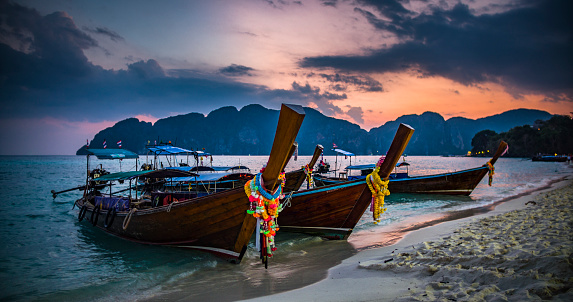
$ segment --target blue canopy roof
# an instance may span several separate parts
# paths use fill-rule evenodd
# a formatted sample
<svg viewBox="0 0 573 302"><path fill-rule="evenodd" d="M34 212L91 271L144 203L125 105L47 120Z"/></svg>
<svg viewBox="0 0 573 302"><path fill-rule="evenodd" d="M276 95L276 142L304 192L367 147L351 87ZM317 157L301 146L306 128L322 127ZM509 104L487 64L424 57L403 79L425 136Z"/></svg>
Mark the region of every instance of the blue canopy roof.
<svg viewBox="0 0 573 302"><path fill-rule="evenodd" d="M240 166L202 166L190 167L186 166L180 167L169 167L165 169L174 169L186 171L190 171L199 172L208 171L212 172L217 171L222 171L243 170L251 170L247 167L242 165Z"/></svg>
<svg viewBox="0 0 573 302"><path fill-rule="evenodd" d="M147 149L157 155L176 155L185 154L203 156L209 156L210 154L203 151L195 151L182 148L170 145L153 145L151 146L147 146Z"/></svg>
<svg viewBox="0 0 573 302"><path fill-rule="evenodd" d="M94 155L99 159L129 159L138 158L139 156L135 153L131 151L123 149L91 149L87 148L89 149L85 149L85 153L86 151L88 155Z"/></svg>
<svg viewBox="0 0 573 302"><path fill-rule="evenodd" d="M344 169L351 170L358 170L373 169L375 168L375 164L365 164L363 165L356 165L348 166Z"/></svg>
<svg viewBox="0 0 573 302"><path fill-rule="evenodd" d="M160 178L183 177L192 177L198 174L193 173L185 171L170 169L162 169L160 170L145 170L137 171L119 172L107 174L94 179L96 181L105 181L126 180L133 179L138 177L151 178Z"/></svg>
<svg viewBox="0 0 573 302"><path fill-rule="evenodd" d="M346 156L355 156L355 154L341 149L334 149L332 150L338 153L342 154Z"/></svg>
<svg viewBox="0 0 573 302"><path fill-rule="evenodd" d="M238 166L212 166L213 170L218 171L223 171L240 170L250 170L249 168L245 166L240 165Z"/></svg>
<svg viewBox="0 0 573 302"><path fill-rule="evenodd" d="M178 147L167 145L156 145L154 146L148 146L147 149L157 155L168 155L187 154L192 154L195 152L193 151Z"/></svg>
<svg viewBox="0 0 573 302"><path fill-rule="evenodd" d="M236 173L222 172L217 172L213 173L210 173L200 174L195 177L173 177L171 180L175 182L183 182L194 181L203 182L216 181L226 176L234 174L238 174ZM250 175L254 176L253 174ZM241 173L244 174L246 173Z"/></svg>
<svg viewBox="0 0 573 302"><path fill-rule="evenodd" d="M351 170L361 170L370 169L374 169L376 168L375 164L365 164L361 165L356 165L348 166L344 169ZM406 162L396 163L396 167L409 166L409 163Z"/></svg>

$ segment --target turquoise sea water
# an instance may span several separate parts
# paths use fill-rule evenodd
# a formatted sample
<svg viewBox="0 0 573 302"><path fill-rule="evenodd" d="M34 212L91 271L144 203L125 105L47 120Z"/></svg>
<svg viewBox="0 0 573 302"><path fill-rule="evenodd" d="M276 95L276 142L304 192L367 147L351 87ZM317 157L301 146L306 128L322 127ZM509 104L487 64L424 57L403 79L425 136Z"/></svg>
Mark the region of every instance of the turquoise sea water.
<svg viewBox="0 0 573 302"><path fill-rule="evenodd" d="M528 159L502 158L497 162L492 186L487 186L487 176L469 197L458 197L403 194L393 194L386 198L387 210L380 224L374 225L368 210L348 241L329 241L307 236L279 233L277 237L278 251L270 261L268 271L260 265L253 244L240 265L233 265L201 252L136 244L110 236L84 222L78 223L77 209L72 209L73 201L81 196L81 191L74 191L52 198L50 191L68 189L82 184L86 171L85 156L1 156L0 161L0 193L3 198L0 210L0 301L128 301L150 299L183 297L187 300L236 300L270 294L313 283L323 278L327 268L335 265L358 250L370 247L368 242L353 242L353 236L359 237L361 233L377 233L408 220L426 217L433 214L487 205L507 197L530 191L571 174L573 169L565 163L532 162ZM466 169L483 165L488 160L483 158L409 156L410 175L426 175ZM256 171L266 162L266 156L214 156L214 165L245 165ZM135 160L114 161L92 160L91 168L98 163L111 172L133 170L136 165ZM308 162L310 156L299 156L298 161L289 163L286 171L298 168ZM357 165L377 162L376 156L360 156L351 162ZM338 157L338 165L346 166L348 162ZM324 157L334 167L335 157ZM146 160L142 157L138 165Z"/></svg>

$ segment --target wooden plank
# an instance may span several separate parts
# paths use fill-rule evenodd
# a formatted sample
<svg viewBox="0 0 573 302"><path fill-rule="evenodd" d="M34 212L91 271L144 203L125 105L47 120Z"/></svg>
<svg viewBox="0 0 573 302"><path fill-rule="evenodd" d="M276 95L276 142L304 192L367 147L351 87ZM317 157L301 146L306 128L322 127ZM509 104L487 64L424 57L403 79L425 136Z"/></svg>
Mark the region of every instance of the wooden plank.
<svg viewBox="0 0 573 302"><path fill-rule="evenodd" d="M401 123L395 135L392 143L388 151L385 159L380 168L379 174L382 179L387 180L390 174L394 169L401 156L407 145L410 139L413 134L414 130L411 126Z"/></svg>
<svg viewBox="0 0 573 302"><path fill-rule="evenodd" d="M387 180L406 147L410 139L413 134L414 130L411 126L404 124L400 124L384 161L380 168L379 174L382 179ZM341 227L354 228L356 224L362 216L370 204L372 195L367 185L365 185L361 195L356 202L355 206L346 219Z"/></svg>
<svg viewBox="0 0 573 302"><path fill-rule="evenodd" d="M311 159L311 160L308 165L311 168L313 168L316 163L321 155L323 151L323 146L319 144L315 147L315 149L313 155L313 156Z"/></svg>
<svg viewBox="0 0 573 302"><path fill-rule="evenodd" d="M490 162L493 166L497 160L502 154L506 149L508 145L505 141L501 141L494 155L490 161Z"/></svg>
<svg viewBox="0 0 573 302"><path fill-rule="evenodd" d="M275 137L267 165L262 175L265 186L268 190L272 190L276 187L279 174L281 173L289 158L288 155L295 140L305 115L303 107L299 105L286 104L282 104Z"/></svg>

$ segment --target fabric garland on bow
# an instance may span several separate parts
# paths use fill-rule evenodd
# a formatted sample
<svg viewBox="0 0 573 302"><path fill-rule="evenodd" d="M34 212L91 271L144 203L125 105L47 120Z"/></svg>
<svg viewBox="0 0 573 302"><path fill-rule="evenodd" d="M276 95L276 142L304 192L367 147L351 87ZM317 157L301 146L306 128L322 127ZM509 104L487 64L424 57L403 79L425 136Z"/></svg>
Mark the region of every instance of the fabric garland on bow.
<svg viewBox="0 0 573 302"><path fill-rule="evenodd" d="M386 156L382 156L376 165L376 169L366 177L366 181L369 188L372 194L372 200L370 209L373 213L374 224L377 224L380 220L380 215L386 211L386 208L384 208L384 197L390 195L390 191L388 190L388 186L389 180L382 180L379 175L380 167L384 161L385 157Z"/></svg>
<svg viewBox="0 0 573 302"><path fill-rule="evenodd" d="M265 189L263 181L262 173L258 173L255 177L247 182L244 187L246 193L249 198L250 205L246 213L253 215L257 220L257 227L258 233L256 237L256 245L261 254L261 258L265 261L267 257L272 257L273 253L276 249L274 241L274 236L279 229L277 221L278 215L282 210L282 206L279 200L284 198L282 192L285 182L285 174L283 171L279 176L280 185L276 188L274 192L269 192Z"/></svg>
<svg viewBox="0 0 573 302"><path fill-rule="evenodd" d="M306 175L306 179L309 186L310 187L314 187L312 174L313 172L313 168L308 166L308 164L304 166L304 172Z"/></svg>
<svg viewBox="0 0 573 302"><path fill-rule="evenodd" d="M494 166L492 165L490 161L489 160L486 164L488 169L488 174L489 178L488 183L489 186L492 186L493 176L495 174L494 170L495 170Z"/></svg>

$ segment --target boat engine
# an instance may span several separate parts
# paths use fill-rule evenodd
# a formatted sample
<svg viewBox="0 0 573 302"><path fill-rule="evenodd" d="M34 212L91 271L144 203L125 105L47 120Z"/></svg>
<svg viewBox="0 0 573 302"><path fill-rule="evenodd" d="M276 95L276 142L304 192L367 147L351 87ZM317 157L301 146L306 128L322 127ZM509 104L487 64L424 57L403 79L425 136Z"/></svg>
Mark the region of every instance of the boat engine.
<svg viewBox="0 0 573 302"><path fill-rule="evenodd" d="M330 164L327 163L323 161L321 161L318 165L317 173L325 173L329 172L330 168Z"/></svg>
<svg viewBox="0 0 573 302"><path fill-rule="evenodd" d="M107 182L103 181L93 181L93 179L95 179L104 175L110 174L111 173L102 168L97 168L90 171L90 176L92 186L93 185L97 185L104 184Z"/></svg>

